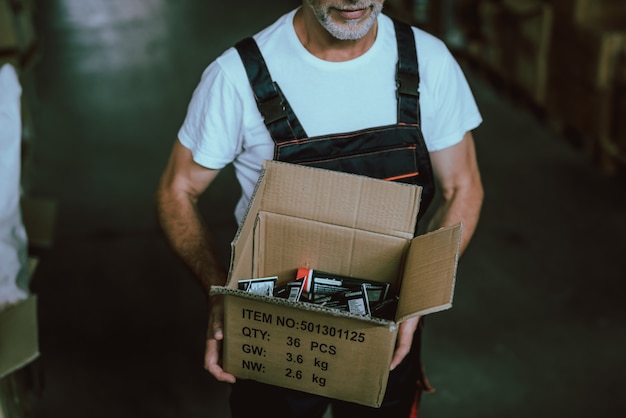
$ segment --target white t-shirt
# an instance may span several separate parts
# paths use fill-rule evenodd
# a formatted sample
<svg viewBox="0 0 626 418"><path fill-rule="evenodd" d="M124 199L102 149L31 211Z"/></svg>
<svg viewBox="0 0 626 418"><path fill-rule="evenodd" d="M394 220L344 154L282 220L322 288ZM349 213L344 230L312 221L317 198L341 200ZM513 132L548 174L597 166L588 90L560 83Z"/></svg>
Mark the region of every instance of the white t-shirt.
<svg viewBox="0 0 626 418"><path fill-rule="evenodd" d="M279 18L276 22L254 36L273 80L277 82L309 137L347 132L397 123L397 106L395 76L398 53L393 21L382 13L378 20L378 34L373 46L364 54L355 59L343 62L330 62L317 58L306 50L297 37L293 24L296 9ZM273 158L274 144L259 112L244 67L236 50L231 47L207 67L192 97L186 117L178 134L182 145L191 150L195 161L202 166L218 170L232 162L242 189L242 196L235 211L236 219L241 222L262 167L263 161ZM440 150L460 142L464 134L478 126L482 119L463 73L443 42L421 30L414 28L420 72L420 102L422 130L429 151Z"/></svg>

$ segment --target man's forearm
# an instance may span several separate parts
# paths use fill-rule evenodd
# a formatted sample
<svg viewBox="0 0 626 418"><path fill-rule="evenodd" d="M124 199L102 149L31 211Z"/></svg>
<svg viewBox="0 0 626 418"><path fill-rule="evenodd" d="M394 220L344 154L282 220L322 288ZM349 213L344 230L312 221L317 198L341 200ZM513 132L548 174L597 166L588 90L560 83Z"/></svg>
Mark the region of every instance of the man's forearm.
<svg viewBox="0 0 626 418"><path fill-rule="evenodd" d="M223 285L226 280L227 273L219 258L215 249L207 227L200 217L195 200L187 197L173 197L166 192L160 191L157 195L157 203L159 220L162 228L170 244L176 253L186 264L200 281L207 293L212 285Z"/></svg>
<svg viewBox="0 0 626 418"><path fill-rule="evenodd" d="M439 181L442 192L443 202L436 211L429 225L429 230L454 225L458 223L462 224L462 235L460 249L461 254L465 251L473 235L477 225L482 205L484 194L481 178L477 163L473 137L471 132L467 132L461 142L453 146L430 154L434 170Z"/></svg>
<svg viewBox="0 0 626 418"><path fill-rule="evenodd" d="M468 245L475 231L479 217L483 199L483 193L482 186L478 184L467 190L457 190L450 192L447 196L444 192L444 201L433 216L428 229L431 231L442 227L454 225L458 223L462 223L462 232L460 248L460 255L464 252Z"/></svg>

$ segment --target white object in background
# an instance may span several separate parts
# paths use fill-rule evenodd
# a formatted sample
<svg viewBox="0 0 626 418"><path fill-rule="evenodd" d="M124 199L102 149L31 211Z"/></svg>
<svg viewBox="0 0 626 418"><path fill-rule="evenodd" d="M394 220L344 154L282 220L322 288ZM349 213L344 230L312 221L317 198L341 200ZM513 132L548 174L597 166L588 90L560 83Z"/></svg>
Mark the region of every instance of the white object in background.
<svg viewBox="0 0 626 418"><path fill-rule="evenodd" d="M9 305L14 304L27 298L29 294L28 285L29 276L27 269L27 237L21 214L20 205L21 189L20 185L21 171L21 135L22 131L21 112L21 99L22 89L16 72L13 66L8 63L0 68L0 310Z"/></svg>

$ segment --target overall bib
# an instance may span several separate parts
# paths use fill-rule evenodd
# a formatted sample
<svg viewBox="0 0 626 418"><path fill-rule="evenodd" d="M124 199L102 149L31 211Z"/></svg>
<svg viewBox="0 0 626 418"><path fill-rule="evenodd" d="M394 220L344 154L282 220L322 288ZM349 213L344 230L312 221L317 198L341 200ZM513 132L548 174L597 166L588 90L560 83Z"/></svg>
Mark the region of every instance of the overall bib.
<svg viewBox="0 0 626 418"><path fill-rule="evenodd" d="M260 112L275 144L274 160L363 175L371 177L420 185L423 189L418 221L424 213L435 195L435 184L429 154L420 128L419 87L418 63L414 35L410 26L394 20L399 55L396 74L398 112L396 124L366 129L360 131L312 137L307 135L277 83L272 80L258 46L252 38L246 38L235 45L245 67ZM335 416L342 416L340 410L344 408L349 415L358 410L361 417L379 416L384 417L409 416L415 400L428 385L422 372L420 353L422 320L413 340L413 348L401 365L391 372L383 406L378 409L334 401ZM317 416L314 411L324 407L319 398L312 395L293 393L287 395L285 416ZM239 401L264 392L267 388L255 382L244 382L234 385L231 401L234 416L243 416L245 408ZM241 386L251 385L250 389L244 396ZM276 387L277 392L287 392Z"/></svg>

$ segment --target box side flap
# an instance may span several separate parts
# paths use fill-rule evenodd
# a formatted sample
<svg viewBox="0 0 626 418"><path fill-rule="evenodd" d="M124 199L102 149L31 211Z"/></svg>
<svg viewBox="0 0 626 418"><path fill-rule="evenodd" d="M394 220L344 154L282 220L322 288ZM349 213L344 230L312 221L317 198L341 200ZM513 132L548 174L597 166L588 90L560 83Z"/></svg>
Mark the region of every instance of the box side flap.
<svg viewBox="0 0 626 418"><path fill-rule="evenodd" d="M413 235L418 211L421 190L419 186L382 180L351 174L275 161L265 161L267 183L262 195L263 201L262 206L263 210L347 227L405 237Z"/></svg>
<svg viewBox="0 0 626 418"><path fill-rule="evenodd" d="M237 288L237 280L253 278L257 273L258 269L254 257L254 239L253 228L240 235L237 238L231 245L231 265L228 276L228 286Z"/></svg>
<svg viewBox="0 0 626 418"><path fill-rule="evenodd" d="M0 379L26 365L39 356L37 313L37 296L32 296L25 300L0 312Z"/></svg>
<svg viewBox="0 0 626 418"><path fill-rule="evenodd" d="M262 198L255 198L262 195L264 191L266 183L265 176L266 172L264 168L261 172L242 222L239 226L234 238L231 243L230 265L228 276L228 282L232 282L231 278L234 274L241 278L252 274L252 257L253 245L252 241L257 220L257 216L262 204ZM250 269L249 273L244 270ZM241 262L238 260L245 260Z"/></svg>
<svg viewBox="0 0 626 418"><path fill-rule="evenodd" d="M461 224L450 227L442 228L433 232L414 238L411 244L407 257L400 290L400 299L396 315L396 321L402 321L413 316L431 313L451 308L458 260L461 235Z"/></svg>
<svg viewBox="0 0 626 418"><path fill-rule="evenodd" d="M254 255L258 260L258 275L263 276L279 275L279 282L293 280L294 277L282 278L283 274L293 274L298 267L306 267L348 276L390 283L396 288L400 275L403 255L410 242L408 239L318 222L274 213L260 212L255 235L259 237Z"/></svg>

